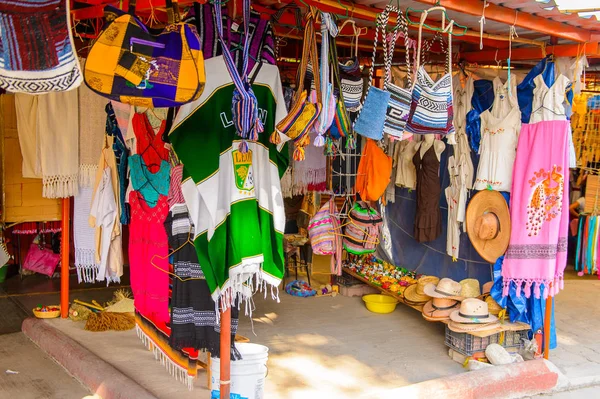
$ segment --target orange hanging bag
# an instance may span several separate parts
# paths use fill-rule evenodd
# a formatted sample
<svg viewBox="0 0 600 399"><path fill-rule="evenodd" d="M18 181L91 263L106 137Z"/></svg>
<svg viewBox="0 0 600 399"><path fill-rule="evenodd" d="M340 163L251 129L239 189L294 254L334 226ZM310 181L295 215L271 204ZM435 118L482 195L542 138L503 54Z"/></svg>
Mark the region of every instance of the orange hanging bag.
<svg viewBox="0 0 600 399"><path fill-rule="evenodd" d="M384 193L390 181L392 170L392 158L386 154L377 144L373 139L367 139L359 165L356 186L356 191L360 196L363 201L378 201Z"/></svg>

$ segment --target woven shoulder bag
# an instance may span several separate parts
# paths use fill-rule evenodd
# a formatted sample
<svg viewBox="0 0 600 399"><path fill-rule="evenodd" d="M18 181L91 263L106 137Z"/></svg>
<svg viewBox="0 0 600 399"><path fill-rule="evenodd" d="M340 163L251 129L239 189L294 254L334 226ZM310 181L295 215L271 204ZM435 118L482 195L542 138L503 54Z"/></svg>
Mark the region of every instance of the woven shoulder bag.
<svg viewBox="0 0 600 399"><path fill-rule="evenodd" d="M317 99L321 98L321 92L316 40L314 26L317 10L312 6L307 15L307 20L305 25L302 56L298 72L297 81L297 90L293 104L287 116L280 121L276 126L276 131L270 138L272 143L279 144L280 138L278 132L288 136L293 140L295 148L293 155L294 160L302 162L305 158L304 148L310 144L309 133L319 116L322 108L319 102L312 103L308 100L308 96L304 86L305 77L309 57L311 62L317 94Z"/></svg>
<svg viewBox="0 0 600 399"><path fill-rule="evenodd" d="M397 24L391 37L388 51L384 55L385 59L384 84L385 89L390 93L390 100L388 104L383 132L401 140L409 116L411 104L411 90L399 87L391 82L391 66L395 48L395 44L400 30L402 31L404 37L406 62L408 82L412 82L411 77L410 54L407 44L409 40L408 33L408 24L404 14L394 6L388 6L385 8L396 13Z"/></svg>
<svg viewBox="0 0 600 399"><path fill-rule="evenodd" d="M372 86L373 75L376 57L377 45L379 33L382 33L384 52L386 52L385 29L388 22L389 14L385 9L377 18L372 61L369 72L368 90L366 96L353 127L354 131L362 136L376 140L380 140L383 136L383 132L389 100L390 100L390 93L385 90Z"/></svg>
<svg viewBox="0 0 600 399"><path fill-rule="evenodd" d="M448 33L448 50L446 54L447 62L444 75L437 82L433 81L423 66L419 66L421 55L422 31L427 15L427 10L422 14L419 27L418 46L416 61L417 67L417 75L413 84L411 107L408 120L405 129L408 133L417 134L449 134L454 133L452 99L452 58L451 53L453 20L443 30Z"/></svg>

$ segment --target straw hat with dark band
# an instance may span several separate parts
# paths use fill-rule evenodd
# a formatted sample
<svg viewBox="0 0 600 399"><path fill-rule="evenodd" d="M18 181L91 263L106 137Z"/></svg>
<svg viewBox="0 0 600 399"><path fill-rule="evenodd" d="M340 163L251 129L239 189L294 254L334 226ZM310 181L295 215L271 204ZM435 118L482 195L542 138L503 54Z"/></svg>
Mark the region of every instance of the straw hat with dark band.
<svg viewBox="0 0 600 399"><path fill-rule="evenodd" d="M470 201L466 213L466 224L467 232L473 246L483 259L491 263L495 263L498 258L505 253L509 243L511 230L509 209L503 196L498 192L490 190L484 190L477 193Z"/></svg>

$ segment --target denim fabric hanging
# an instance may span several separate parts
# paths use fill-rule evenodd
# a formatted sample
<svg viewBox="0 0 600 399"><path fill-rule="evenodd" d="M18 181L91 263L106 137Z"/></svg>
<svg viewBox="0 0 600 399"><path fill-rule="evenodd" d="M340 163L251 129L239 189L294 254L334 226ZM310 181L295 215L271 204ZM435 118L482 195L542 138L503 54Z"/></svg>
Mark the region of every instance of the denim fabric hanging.
<svg viewBox="0 0 600 399"><path fill-rule="evenodd" d="M491 108L494 100L494 96L493 81L481 79L474 81L474 93L472 97L471 104L473 108L467 115L466 122L466 132L469 140L469 144L474 152L478 154L481 137L480 128L481 130L480 116L483 112Z"/></svg>
<svg viewBox="0 0 600 399"><path fill-rule="evenodd" d="M516 285L511 283L509 294L506 298L502 296L502 277L501 273L504 256L501 256L496 262L493 267L493 273L494 283L490 293L493 299L501 306L507 309L511 322L515 322L520 321L531 325L532 329L528 337L532 339L534 333L538 330L543 330L544 317L545 313L545 301L542 294L538 300L533 294L529 299L522 295L516 296ZM553 309L552 308L550 331L550 349L555 349L557 346L554 313L554 299L552 299ZM542 286L542 293L545 288Z"/></svg>

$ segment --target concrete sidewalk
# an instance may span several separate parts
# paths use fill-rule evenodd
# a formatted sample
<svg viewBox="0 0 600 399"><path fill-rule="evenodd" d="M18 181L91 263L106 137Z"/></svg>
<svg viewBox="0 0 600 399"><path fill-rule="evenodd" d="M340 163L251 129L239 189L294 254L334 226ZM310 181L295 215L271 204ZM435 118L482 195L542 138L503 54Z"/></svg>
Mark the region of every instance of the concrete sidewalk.
<svg viewBox="0 0 600 399"><path fill-rule="evenodd" d="M556 298L559 349L550 352L551 362L536 361L468 373L458 364L449 359L444 344L444 328L438 323L426 323L418 312L403 306L390 315L377 315L367 311L359 298L295 298L282 293L281 304L257 296L252 325L247 317L241 317L239 332L255 342L269 346L269 376L266 382L264 397L270 399L323 398L384 398L391 397L458 398L518 398L559 391L588 392L587 387L600 381L596 376L600 374L600 348L596 336L600 326L600 308L596 300L600 282L594 281L566 280L566 289ZM95 393L102 387L104 399L121 398L209 398L204 375L201 371L192 392L171 377L149 351L144 348L134 331L98 333L84 332L82 323L56 319L51 321L26 320L24 331ZM83 366L71 357L63 358L74 350L94 366ZM91 369L107 370L105 374L96 373L95 380L86 382ZM122 395L129 389L140 390L137 396Z"/></svg>
<svg viewBox="0 0 600 399"><path fill-rule="evenodd" d="M22 333L0 335L0 398L7 399L81 399L90 395L90 391L69 374L33 343ZM6 373L8 369L19 373L17 374Z"/></svg>

